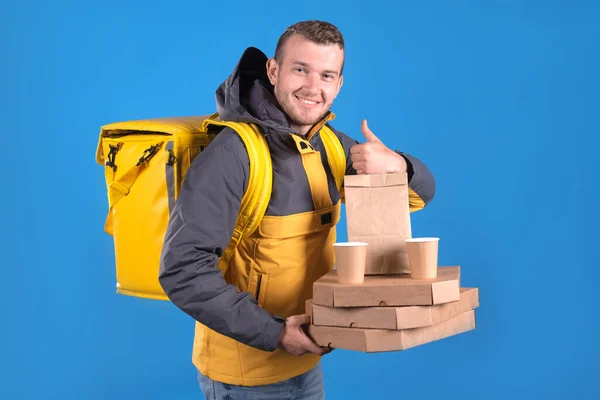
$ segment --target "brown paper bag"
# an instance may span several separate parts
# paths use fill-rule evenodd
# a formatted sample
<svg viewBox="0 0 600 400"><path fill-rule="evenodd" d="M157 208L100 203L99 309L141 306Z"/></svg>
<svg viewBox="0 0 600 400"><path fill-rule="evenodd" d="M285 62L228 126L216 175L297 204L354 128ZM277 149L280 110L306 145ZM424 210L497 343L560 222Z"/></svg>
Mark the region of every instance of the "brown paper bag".
<svg viewBox="0 0 600 400"><path fill-rule="evenodd" d="M408 197L408 181L407 174L390 174L360 175L346 176L344 180L348 241L360 241L368 243L365 275L410 273L408 258L406 248L405 239L412 238Z"/></svg>

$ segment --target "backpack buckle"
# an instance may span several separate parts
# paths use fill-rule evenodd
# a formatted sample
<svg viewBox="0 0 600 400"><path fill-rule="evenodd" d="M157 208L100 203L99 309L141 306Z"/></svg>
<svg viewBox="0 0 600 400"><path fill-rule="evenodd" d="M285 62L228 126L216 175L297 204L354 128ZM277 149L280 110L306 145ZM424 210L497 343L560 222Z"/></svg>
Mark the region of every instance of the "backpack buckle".
<svg viewBox="0 0 600 400"><path fill-rule="evenodd" d="M112 168L114 172L115 171L117 170L117 166L115 163L115 158L117 153L121 148L123 144L119 143L115 146L109 144L109 152L107 155L108 161L105 162L105 165Z"/></svg>
<svg viewBox="0 0 600 400"><path fill-rule="evenodd" d="M160 146L160 143L146 149L136 165L137 166L153 157L154 155L157 151Z"/></svg>

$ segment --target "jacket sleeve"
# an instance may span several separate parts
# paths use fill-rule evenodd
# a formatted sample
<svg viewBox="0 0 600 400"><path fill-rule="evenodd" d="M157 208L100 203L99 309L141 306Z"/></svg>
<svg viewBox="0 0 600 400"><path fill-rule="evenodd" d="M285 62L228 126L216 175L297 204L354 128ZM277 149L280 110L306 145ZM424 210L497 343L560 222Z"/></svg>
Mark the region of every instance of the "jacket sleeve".
<svg viewBox="0 0 600 400"><path fill-rule="evenodd" d="M266 351L276 350L284 320L265 311L250 293L237 291L237 287L226 282L221 271L217 266L218 260L227 247L232 235L244 192L246 188L249 167L247 154L241 140L234 131L224 128L209 146L194 159L187 172L168 224L161 254L159 280L162 287L170 300L179 308L193 318L213 330L247 345Z"/></svg>
<svg viewBox="0 0 600 400"><path fill-rule="evenodd" d="M411 211L416 211L425 207L433 198L435 194L435 180L433 175L427 166L419 159L412 155L396 150L396 153L400 154L405 160L407 164L407 172L409 184L409 203ZM352 166L351 156L350 151L351 147L359 143L358 141L337 130L330 125L328 125L339 138L345 151L347 164L346 167L346 175L354 175L357 173Z"/></svg>
<svg viewBox="0 0 600 400"><path fill-rule="evenodd" d="M435 180L433 175L427 166L419 159L412 155L395 150L406 160L407 166L407 170L409 181L409 203L411 211L417 211L427 206L431 201L435 194Z"/></svg>

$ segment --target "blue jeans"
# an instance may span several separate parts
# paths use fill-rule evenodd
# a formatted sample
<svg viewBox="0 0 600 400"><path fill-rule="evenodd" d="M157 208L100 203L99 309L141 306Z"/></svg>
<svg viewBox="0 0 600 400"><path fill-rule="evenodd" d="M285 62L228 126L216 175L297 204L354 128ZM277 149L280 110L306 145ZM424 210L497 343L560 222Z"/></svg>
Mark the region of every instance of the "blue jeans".
<svg viewBox="0 0 600 400"><path fill-rule="evenodd" d="M281 400L322 400L325 398L324 391L324 381L321 363L318 363L313 369L301 375L279 382L272 384L256 386L239 386L217 382L199 373L198 378L200 386L207 400L259 400L257 399L266 400L274 399Z"/></svg>

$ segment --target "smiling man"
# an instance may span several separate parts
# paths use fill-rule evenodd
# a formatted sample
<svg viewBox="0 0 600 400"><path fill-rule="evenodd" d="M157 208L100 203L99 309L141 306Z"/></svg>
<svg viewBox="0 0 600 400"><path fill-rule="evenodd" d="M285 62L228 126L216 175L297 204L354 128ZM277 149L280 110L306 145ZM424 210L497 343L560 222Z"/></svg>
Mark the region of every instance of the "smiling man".
<svg viewBox="0 0 600 400"><path fill-rule="evenodd" d="M426 166L414 156L387 148L369 129L364 119L360 128L366 141L361 143L334 129L329 123L333 116L330 109L343 84L344 40L337 28L326 21L305 21L289 27L279 39L274 57L269 59L257 48L247 48L230 77L216 90L217 109L222 120L258 123L268 143L273 165L273 190L265 216L256 232L250 237L241 241L224 273L216 266L231 239L249 175L249 157L241 138L230 127L223 128L208 147L195 158L187 173L167 229L161 260L160 283L172 302L197 321L193 349L193 362L199 372L200 385L207 399L320 399L325 396L320 358L330 351L316 345L304 332L310 318L304 312L305 301L312 297L312 283L333 268L333 244L342 198L327 160L320 133L326 124L333 131L346 153L346 175L407 172L410 187L417 196L410 200L422 208L432 199L435 189L434 179ZM334 216L324 220L323 215Z"/></svg>

